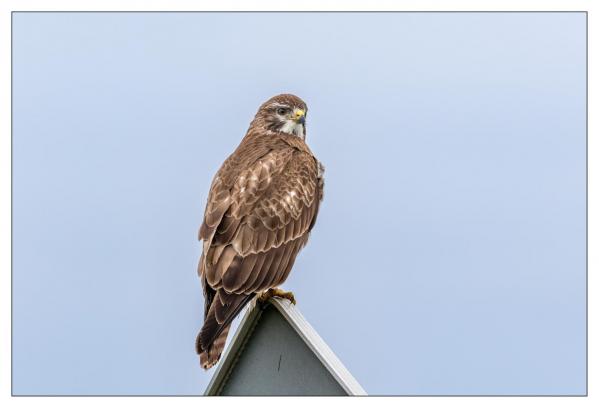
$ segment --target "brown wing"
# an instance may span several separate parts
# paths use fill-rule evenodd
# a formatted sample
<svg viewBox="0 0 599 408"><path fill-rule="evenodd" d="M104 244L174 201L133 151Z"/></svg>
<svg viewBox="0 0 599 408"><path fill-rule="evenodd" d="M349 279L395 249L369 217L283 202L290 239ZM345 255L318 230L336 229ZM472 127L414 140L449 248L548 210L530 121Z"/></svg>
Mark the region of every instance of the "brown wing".
<svg viewBox="0 0 599 408"><path fill-rule="evenodd" d="M239 174L230 190L222 187L226 184L215 177L210 196L215 200L209 200L204 222L200 231L200 237L205 240L201 272L207 294L212 298L228 299L224 302L212 301L206 312L206 320L199 339L202 345L209 345L240 310L240 304L244 305L253 294L278 285L286 279L298 253L307 241L309 232L314 223L321 195L317 163L311 154L286 146L268 152Z"/></svg>

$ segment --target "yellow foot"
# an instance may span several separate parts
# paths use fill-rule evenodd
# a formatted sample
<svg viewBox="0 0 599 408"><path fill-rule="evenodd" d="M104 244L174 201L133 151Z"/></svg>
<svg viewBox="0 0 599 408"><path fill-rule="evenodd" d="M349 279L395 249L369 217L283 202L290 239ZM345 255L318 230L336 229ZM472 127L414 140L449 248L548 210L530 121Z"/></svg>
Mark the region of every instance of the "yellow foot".
<svg viewBox="0 0 599 408"><path fill-rule="evenodd" d="M271 288L261 294L258 298L258 302L264 303L274 296L287 299L293 304L295 305L296 301L293 293L284 291L278 288Z"/></svg>

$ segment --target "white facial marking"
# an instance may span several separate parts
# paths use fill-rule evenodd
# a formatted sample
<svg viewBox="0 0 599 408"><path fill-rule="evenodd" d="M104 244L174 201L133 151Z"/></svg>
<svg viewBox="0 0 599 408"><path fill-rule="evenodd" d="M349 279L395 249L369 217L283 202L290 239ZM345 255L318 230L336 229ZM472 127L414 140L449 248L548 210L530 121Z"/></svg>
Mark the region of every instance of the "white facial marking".
<svg viewBox="0 0 599 408"><path fill-rule="evenodd" d="M293 134L294 132L295 126L295 122L291 120L286 120L280 130L281 130L281 132Z"/></svg>
<svg viewBox="0 0 599 408"><path fill-rule="evenodd" d="M294 120L288 119L281 128L280 131L284 133L292 134L301 138L304 139L305 135L304 132L304 128L302 124L298 123L297 124Z"/></svg>
<svg viewBox="0 0 599 408"><path fill-rule="evenodd" d="M290 134L302 138L302 140L305 140L305 130L304 125L298 123L294 120L286 115L281 115L277 113L278 118L285 123L279 128L279 132ZM278 103L274 103L270 106L277 108L285 108L292 111L294 114L299 108L292 108L287 105Z"/></svg>

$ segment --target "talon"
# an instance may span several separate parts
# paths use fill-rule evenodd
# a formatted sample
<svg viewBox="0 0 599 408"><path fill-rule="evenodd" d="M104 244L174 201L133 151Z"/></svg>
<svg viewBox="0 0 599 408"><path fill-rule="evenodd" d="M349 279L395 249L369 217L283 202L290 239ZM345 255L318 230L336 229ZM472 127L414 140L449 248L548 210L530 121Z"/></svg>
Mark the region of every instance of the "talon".
<svg viewBox="0 0 599 408"><path fill-rule="evenodd" d="M286 292L278 296L288 299L293 305L296 305L296 301L293 293L291 292Z"/></svg>
<svg viewBox="0 0 599 408"><path fill-rule="evenodd" d="M289 291L289 292L283 290L279 288L271 288L264 292L258 297L258 301L262 303L268 302L273 296L284 298L290 301L294 305L296 305L296 301L293 293Z"/></svg>
<svg viewBox="0 0 599 408"><path fill-rule="evenodd" d="M273 296L272 289L270 289L268 290L263 292L258 298L258 302L263 303L267 303L272 297Z"/></svg>
<svg viewBox="0 0 599 408"><path fill-rule="evenodd" d="M295 306L296 302L294 295L291 291L284 291L278 288L274 288L270 290L272 290L273 296L284 298L288 300L293 304L294 304Z"/></svg>

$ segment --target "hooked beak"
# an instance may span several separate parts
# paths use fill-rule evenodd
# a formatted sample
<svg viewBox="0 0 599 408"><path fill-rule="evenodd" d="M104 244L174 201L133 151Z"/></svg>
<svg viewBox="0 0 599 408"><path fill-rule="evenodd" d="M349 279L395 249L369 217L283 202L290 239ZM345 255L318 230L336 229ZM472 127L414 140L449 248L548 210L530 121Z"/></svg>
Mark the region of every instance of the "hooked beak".
<svg viewBox="0 0 599 408"><path fill-rule="evenodd" d="M301 109L295 109L293 115L293 120L297 123L304 125L305 123L305 111Z"/></svg>

